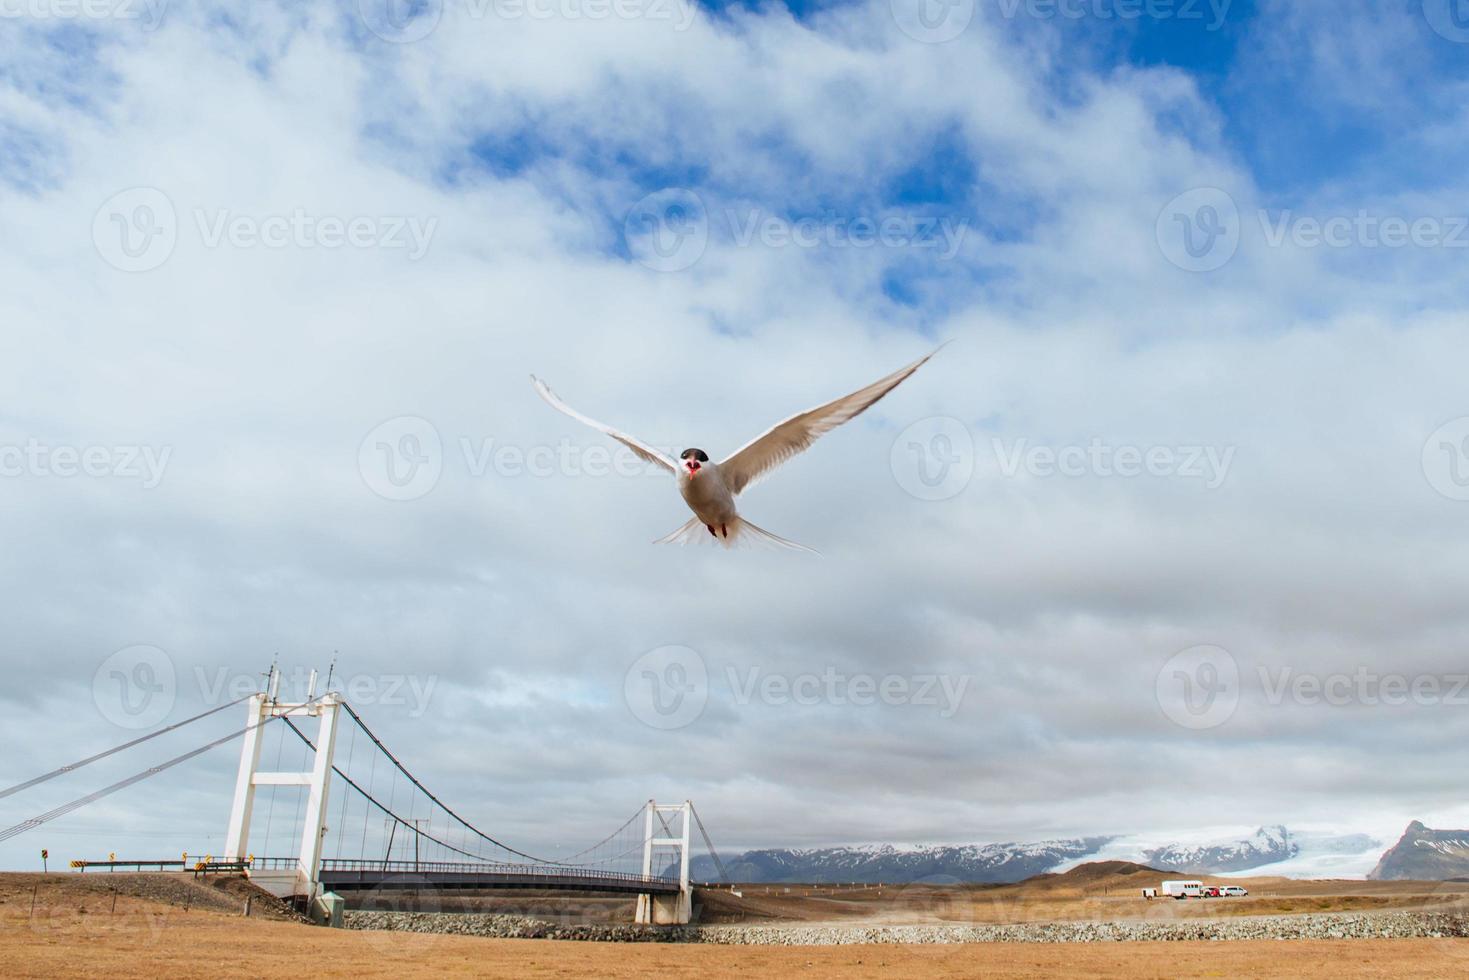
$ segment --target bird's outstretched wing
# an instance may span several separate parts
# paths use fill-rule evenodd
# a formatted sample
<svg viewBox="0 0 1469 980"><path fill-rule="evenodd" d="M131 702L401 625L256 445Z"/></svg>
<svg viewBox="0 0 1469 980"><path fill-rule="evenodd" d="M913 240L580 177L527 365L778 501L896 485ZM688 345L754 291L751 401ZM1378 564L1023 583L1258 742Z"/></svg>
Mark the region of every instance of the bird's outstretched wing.
<svg viewBox="0 0 1469 980"><path fill-rule="evenodd" d="M791 457L807 449L817 438L860 414L883 397L935 355L936 351L859 390L828 403L794 415L775 425L718 464L731 493L737 494Z"/></svg>
<svg viewBox="0 0 1469 980"><path fill-rule="evenodd" d="M592 419L580 413L559 399L545 383L532 375L531 379L538 394L551 406L561 412L607 435L628 447L640 458L650 463L660 465L673 473L677 473L677 465L672 459L655 448L638 439Z"/></svg>

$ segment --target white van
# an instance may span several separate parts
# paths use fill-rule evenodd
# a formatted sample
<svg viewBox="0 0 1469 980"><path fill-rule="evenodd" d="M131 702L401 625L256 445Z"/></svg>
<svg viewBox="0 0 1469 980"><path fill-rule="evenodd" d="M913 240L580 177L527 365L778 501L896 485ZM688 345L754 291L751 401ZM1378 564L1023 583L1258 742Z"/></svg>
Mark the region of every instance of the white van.
<svg viewBox="0 0 1469 980"><path fill-rule="evenodd" d="M1221 897L1242 897L1248 895L1248 891L1244 887L1233 885L1221 887L1220 891Z"/></svg>
<svg viewBox="0 0 1469 980"><path fill-rule="evenodd" d="M1203 882L1194 880L1173 880L1161 882L1161 889L1163 894L1176 899L1195 898L1202 898Z"/></svg>

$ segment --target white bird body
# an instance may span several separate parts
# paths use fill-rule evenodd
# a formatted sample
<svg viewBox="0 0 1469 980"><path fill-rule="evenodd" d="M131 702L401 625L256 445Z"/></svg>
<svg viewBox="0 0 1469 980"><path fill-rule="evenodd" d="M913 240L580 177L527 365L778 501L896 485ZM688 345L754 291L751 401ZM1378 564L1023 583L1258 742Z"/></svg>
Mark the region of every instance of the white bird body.
<svg viewBox="0 0 1469 980"><path fill-rule="evenodd" d="M677 474L678 488L683 499L703 525L716 528L734 523L738 516L733 493L729 489L718 464L708 462L693 472L681 467Z"/></svg>
<svg viewBox="0 0 1469 980"><path fill-rule="evenodd" d="M656 543L686 543L697 538L701 526L727 547L747 538L808 552L812 550L768 532L739 516L734 498L786 460L806 449L820 436L860 414L900 384L933 356L936 351L857 391L783 420L720 462L712 462L702 449L686 449L678 463L651 445L579 413L557 397L545 383L531 376L537 392L550 406L622 443L645 461L667 468L676 478L678 490L695 517Z"/></svg>

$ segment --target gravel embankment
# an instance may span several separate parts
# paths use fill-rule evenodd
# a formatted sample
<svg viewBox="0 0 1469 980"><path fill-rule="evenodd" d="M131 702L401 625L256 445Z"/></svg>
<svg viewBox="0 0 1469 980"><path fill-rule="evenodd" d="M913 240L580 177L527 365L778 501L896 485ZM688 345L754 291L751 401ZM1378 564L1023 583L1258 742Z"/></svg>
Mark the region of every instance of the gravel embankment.
<svg viewBox="0 0 1469 980"><path fill-rule="evenodd" d="M170 872L110 872L94 870L83 873L6 873L0 891L28 903L34 885L39 900L51 906L108 907L113 896L134 898L182 909L194 909L240 915L247 898L252 898L251 917L299 921L307 921L272 895L239 875L217 875L196 879L190 873Z"/></svg>
<svg viewBox="0 0 1469 980"><path fill-rule="evenodd" d="M988 942L1057 943L1137 941L1435 938L1469 937L1469 917L1415 912L1332 913L1181 922L1085 922L1011 925L863 927L859 926L697 926L657 928L596 925L565 926L509 915L348 911L343 922L346 928L471 935L500 938L533 938L625 942L679 942L742 945L943 944Z"/></svg>

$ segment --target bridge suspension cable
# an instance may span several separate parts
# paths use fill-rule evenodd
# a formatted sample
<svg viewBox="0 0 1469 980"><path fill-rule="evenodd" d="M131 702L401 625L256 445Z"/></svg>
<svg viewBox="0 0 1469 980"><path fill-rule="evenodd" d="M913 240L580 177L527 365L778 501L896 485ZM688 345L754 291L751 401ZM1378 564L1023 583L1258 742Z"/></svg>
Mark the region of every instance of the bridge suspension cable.
<svg viewBox="0 0 1469 980"><path fill-rule="evenodd" d="M252 695L247 695L228 703L220 705L181 721L157 730L91 756L12 786L0 791L0 800L46 782L58 776L75 771L97 761L183 727L247 700Z"/></svg>
<svg viewBox="0 0 1469 980"><path fill-rule="evenodd" d="M478 829L445 804L419 781L371 730L352 707L344 700L343 707L362 731L394 766L415 788L457 822L463 830L501 850L539 865L578 867L609 865L642 852L645 842L640 831L636 840L609 856L584 859L614 841L643 816L644 810L641 806L618 828L598 842L569 856L555 859L535 856L511 847ZM394 822L394 827L400 827L422 839L460 855L480 861L495 861L493 857L457 846L420 828L411 816L406 818L396 812L392 800L385 804L339 767L334 765L332 770L349 786ZM285 722L303 743L314 750L314 743L287 717Z"/></svg>
<svg viewBox="0 0 1469 980"><path fill-rule="evenodd" d="M593 852L612 841L636 821L644 816L644 807L639 807L623 825L600 841L570 856L560 859L553 863L569 864ZM609 863L631 854L635 850L641 850L645 841L641 839L632 848L611 857L585 862L587 864Z"/></svg>
<svg viewBox="0 0 1469 980"><path fill-rule="evenodd" d="M273 717L250 724L239 730L214 740L200 747L185 753L58 807L0 831L0 843L52 820L81 808L120 790L158 774L239 737L274 720Z"/></svg>
<svg viewBox="0 0 1469 980"><path fill-rule="evenodd" d="M707 849L715 864L720 877L719 881L726 882L730 880L725 868L709 835L691 801L689 809Z"/></svg>
<svg viewBox="0 0 1469 980"><path fill-rule="evenodd" d="M421 860L420 841L480 863L522 868L526 865L482 853L473 843L479 841L535 865L588 870L596 866L609 866L645 852L650 836L658 837L658 831L635 826L648 808L640 807L612 833L588 847L558 859L538 857L508 845L475 827L431 792L383 743L351 705L342 699L339 704L376 749L392 763L393 798L386 804L335 763L330 770L390 820L383 862L392 861L395 842L404 847L412 846L415 866ZM243 728L0 831L1 843L174 767L281 718L309 751L316 752L316 746L285 712L257 719ZM199 721L256 696L252 693L0 791L2 799ZM689 803L689 811L723 879L729 878L701 819ZM395 806L399 773L409 784L408 817L399 814ZM436 835L435 806L454 821ZM649 802L665 837L675 837L663 815ZM325 692L291 708L298 711L328 696ZM340 814L340 831L346 827L347 797L344 793ZM418 816L418 794L428 800L426 816ZM302 824L301 803L298 799L293 826ZM378 753L370 751L372 776L375 780ZM365 810L362 844L365 857L368 838ZM462 847L442 838L460 835ZM668 867L652 872L659 877L667 877ZM350 769L354 751L349 748L347 764ZM355 749L356 728L352 736Z"/></svg>
<svg viewBox="0 0 1469 980"><path fill-rule="evenodd" d="M423 792L425 796L461 825L475 835L501 849L515 855L536 863L555 863L518 850L484 833L464 819L456 812L441 801L420 782L393 754L372 731L348 702L343 701L342 706L354 721L377 747L411 783L414 787Z"/></svg>
<svg viewBox="0 0 1469 980"><path fill-rule="evenodd" d="M395 822L394 826L403 826L421 837L458 854L480 861L489 861L484 855L462 849L417 829L411 819L404 818L391 808L391 803L385 804L378 799L338 767L334 765L332 771L366 800ZM291 730L310 748L315 751L314 743L288 718L283 718Z"/></svg>

